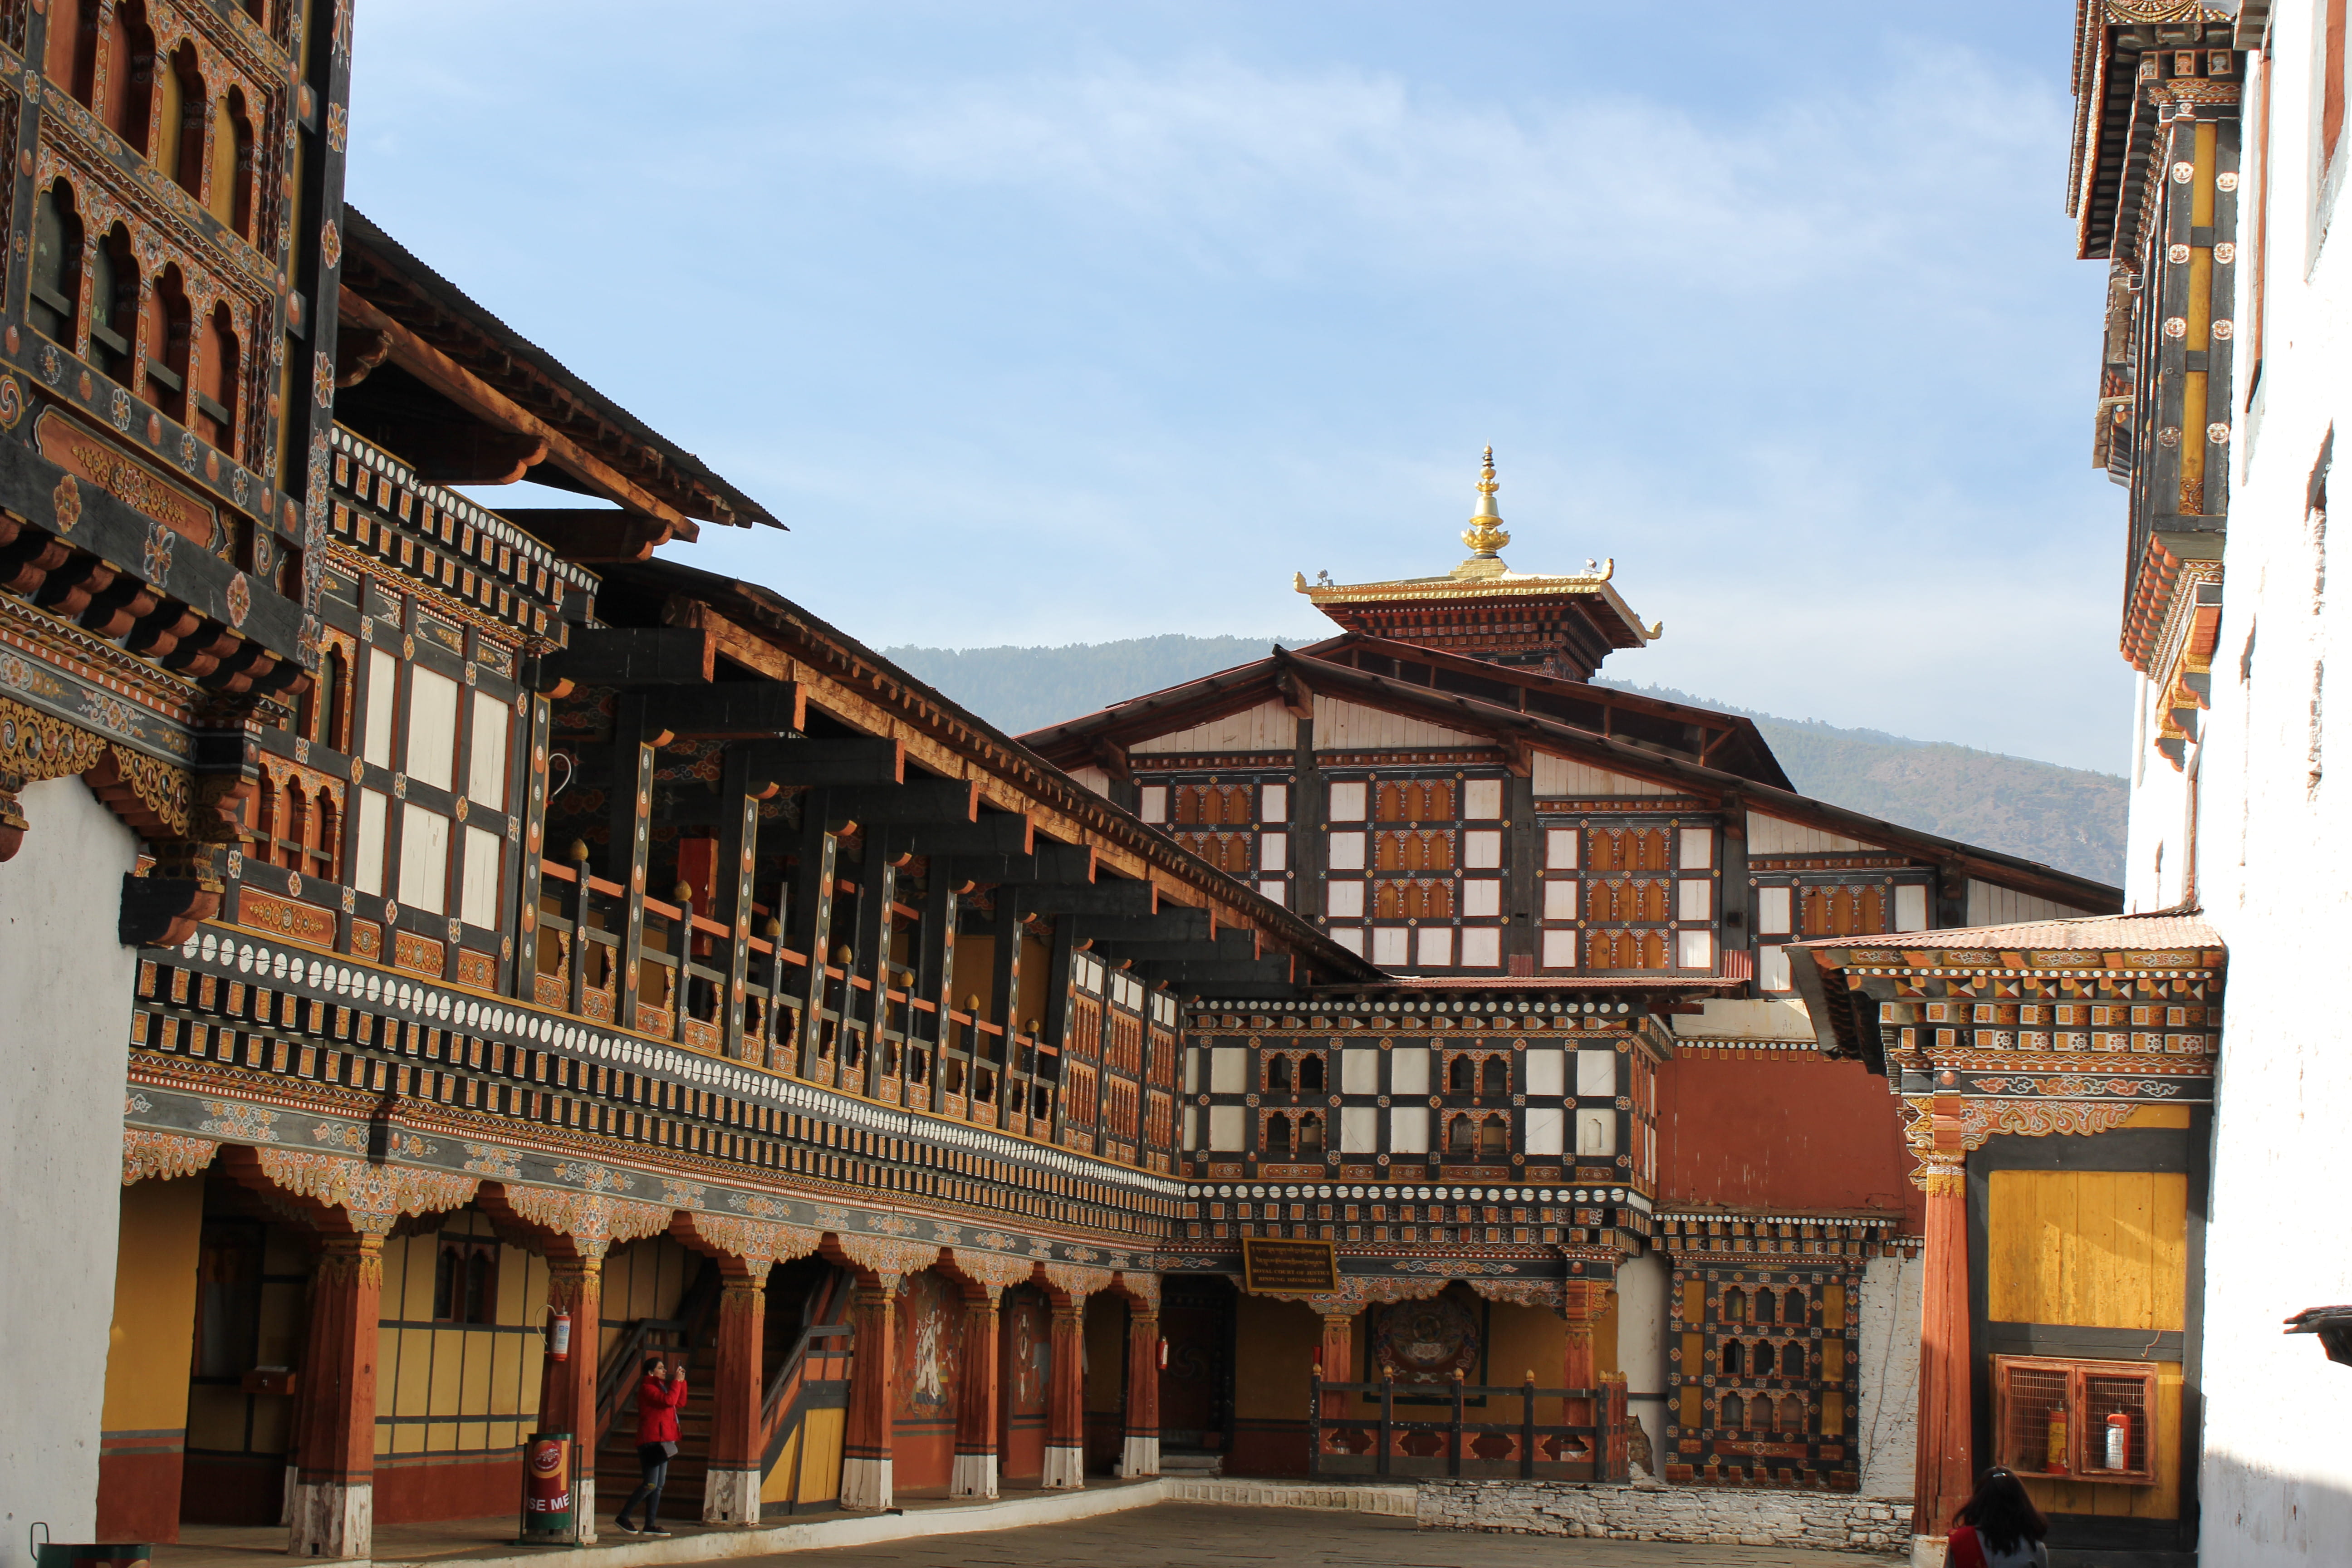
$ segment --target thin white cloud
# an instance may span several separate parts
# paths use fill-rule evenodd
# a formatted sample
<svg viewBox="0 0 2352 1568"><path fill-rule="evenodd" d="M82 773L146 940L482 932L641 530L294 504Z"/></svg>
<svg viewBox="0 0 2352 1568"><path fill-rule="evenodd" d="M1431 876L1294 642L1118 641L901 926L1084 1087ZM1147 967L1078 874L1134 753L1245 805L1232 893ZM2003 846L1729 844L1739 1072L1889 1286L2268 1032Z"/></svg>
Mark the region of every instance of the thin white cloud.
<svg viewBox="0 0 2352 1568"><path fill-rule="evenodd" d="M1462 272L1507 266L1606 275L1636 290L1664 285L1755 295L1832 275L1885 280L1889 260L1937 268L1911 241L1946 208L2015 204L2023 193L2005 193L2021 146L2045 147L2065 126L2063 105L2039 85L1945 55L1900 58L1891 77L1849 100L1770 105L1748 120L1706 124L1684 109L1613 90L1601 80L1581 102L1517 111L1413 90L1397 77L1343 68L1286 75L1214 58L1153 67L1115 58L1078 71L978 79L908 99L896 113L848 130L849 146L918 179L1024 190L1073 212L1103 206L1234 261L1287 273L1344 253L1354 266Z"/></svg>

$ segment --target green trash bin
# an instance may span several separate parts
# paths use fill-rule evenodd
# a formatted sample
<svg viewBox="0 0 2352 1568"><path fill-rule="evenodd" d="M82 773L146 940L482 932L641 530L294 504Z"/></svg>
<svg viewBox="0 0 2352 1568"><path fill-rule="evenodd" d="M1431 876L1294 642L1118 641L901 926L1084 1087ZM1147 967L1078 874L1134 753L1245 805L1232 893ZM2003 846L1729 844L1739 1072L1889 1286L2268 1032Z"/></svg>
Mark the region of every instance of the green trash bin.
<svg viewBox="0 0 2352 1568"><path fill-rule="evenodd" d="M151 1568L153 1543L63 1543L35 1542L36 1568Z"/></svg>
<svg viewBox="0 0 2352 1568"><path fill-rule="evenodd" d="M575 1511L576 1495L572 1478L573 1435L567 1432L531 1434L524 1446L524 1483L520 1544L572 1544L576 1542ZM39 1568L51 1568L46 1562Z"/></svg>

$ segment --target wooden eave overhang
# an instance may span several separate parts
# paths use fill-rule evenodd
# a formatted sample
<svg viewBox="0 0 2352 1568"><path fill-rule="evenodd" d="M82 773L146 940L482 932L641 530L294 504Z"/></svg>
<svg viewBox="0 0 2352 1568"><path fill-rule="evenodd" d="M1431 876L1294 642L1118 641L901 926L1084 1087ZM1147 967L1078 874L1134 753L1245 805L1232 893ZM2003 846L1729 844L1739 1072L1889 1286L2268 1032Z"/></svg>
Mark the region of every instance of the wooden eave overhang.
<svg viewBox="0 0 2352 1568"><path fill-rule="evenodd" d="M1753 721L1741 716L1644 696L1609 686L1564 679L1523 667L1504 666L1478 658L1352 632L1296 651L1299 656L1361 668L1367 659L1387 659L1400 666L1423 665L1432 669L1431 686L1479 697L1481 687L1514 692L1510 705L1607 735L1615 735L1622 715L1636 715L1665 726L1696 730L1699 746L1676 748L1695 761L1784 789L1795 789ZM1644 744L1662 744L1652 737L1619 735Z"/></svg>
<svg viewBox="0 0 2352 1568"><path fill-rule="evenodd" d="M1277 647L1267 658L1023 738L1038 753L1087 766L1097 741L1163 733L1276 698L1298 701L1298 694L1318 692L1412 715L1490 739L1520 769L1530 748L1554 752L1626 775L1665 785L1720 808L1734 801L1773 816L1895 851L1924 863L2077 909L2120 910L2122 890L2031 861L1901 826L1762 782L1636 743L1465 695L1437 690Z"/></svg>
<svg viewBox="0 0 2352 1568"><path fill-rule="evenodd" d="M2235 41L2233 15L2219 7L2166 0L2078 0L2074 68L2075 114L2067 211L2077 222L2079 257L2105 260L2135 249L2158 106L2140 88L2140 60L2150 50L2173 47L2251 47Z"/></svg>
<svg viewBox="0 0 2352 1568"><path fill-rule="evenodd" d="M1652 638L1604 574L1587 576L1504 574L1491 576L1438 576L1377 583L1307 587L1303 591L1316 607L1344 626L1352 624L1353 613L1422 607L1465 610L1486 603L1512 601L1515 612L1545 601L1580 613L1613 647L1639 647Z"/></svg>
<svg viewBox="0 0 2352 1568"><path fill-rule="evenodd" d="M1381 982L1385 973L1332 941L1307 921L1179 847L1167 836L1073 779L1057 766L787 599L762 587L662 560L614 567L606 574L607 594L617 584L656 598L667 625L698 624L713 635L714 652L760 674L803 684L810 706L860 731L905 742L907 760L940 777L979 780L982 799L1002 810L1028 813L1039 833L1055 841L1095 850L1099 864L1126 879L1153 882L1180 904L1210 910L1215 925L1251 931L1303 960L1319 978Z"/></svg>
<svg viewBox="0 0 2352 1568"><path fill-rule="evenodd" d="M1382 637L1350 631L1288 654L1290 658L1359 668L1372 661L1426 671L1429 689L1475 697L1718 768L1792 793L1794 788L1752 721L1741 717ZM1305 703L1295 682L1286 689L1276 660L1268 657L1027 733L1022 742L1065 766L1087 766L1118 759L1131 744L1269 700ZM1644 721L1630 728L1695 731L1698 746L1678 745L1652 735L1619 731L1622 714Z"/></svg>
<svg viewBox="0 0 2352 1568"><path fill-rule="evenodd" d="M1822 939L1787 943L1791 979L1814 1024L1819 1049L1831 1058L1863 1061L1874 1073L1885 1073L1886 1052L1879 1023L1880 990L1892 996L1891 982L1952 973L2143 973L2148 972L2219 977L2226 969L2227 947L2219 931L2193 913L2162 911ZM1856 972L1870 971L1870 984Z"/></svg>
<svg viewBox="0 0 2352 1568"><path fill-rule="evenodd" d="M527 457L533 442L545 444L539 457L586 490L669 525L669 537L691 537L696 521L734 526L784 526L778 519L686 451L628 413L492 314L356 211L346 206L339 319L346 331L382 334L383 342L369 351L375 361L389 360L480 420L518 438Z"/></svg>

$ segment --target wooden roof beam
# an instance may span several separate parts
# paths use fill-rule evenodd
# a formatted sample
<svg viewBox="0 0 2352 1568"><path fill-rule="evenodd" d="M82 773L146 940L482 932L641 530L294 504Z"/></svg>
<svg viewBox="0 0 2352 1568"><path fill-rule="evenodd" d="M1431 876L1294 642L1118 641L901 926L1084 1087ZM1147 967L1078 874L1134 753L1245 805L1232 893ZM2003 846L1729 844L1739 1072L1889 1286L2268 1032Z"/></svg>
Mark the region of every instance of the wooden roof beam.
<svg viewBox="0 0 2352 1568"><path fill-rule="evenodd" d="M386 335L390 344L388 359L474 416L514 435L545 441L546 460L612 500L671 526L692 523L682 511L617 471L608 461L586 452L573 437L525 408L345 285L341 293L341 320Z"/></svg>

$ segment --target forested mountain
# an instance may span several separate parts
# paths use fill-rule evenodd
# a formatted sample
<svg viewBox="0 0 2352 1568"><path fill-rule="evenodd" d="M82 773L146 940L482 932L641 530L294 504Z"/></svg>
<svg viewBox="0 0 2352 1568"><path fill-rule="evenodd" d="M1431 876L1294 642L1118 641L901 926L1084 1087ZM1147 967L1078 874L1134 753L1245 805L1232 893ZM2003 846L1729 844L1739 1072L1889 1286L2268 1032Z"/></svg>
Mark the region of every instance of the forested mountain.
<svg viewBox="0 0 2352 1568"><path fill-rule="evenodd" d="M2125 781L2119 777L1936 742L1753 712L1673 689L1608 681L1622 689L1742 715L1754 721L1797 787L1808 795L1909 826L2035 859L2083 876L2120 882L2124 858ZM1320 638L1199 637L1168 635L1098 644L955 649L901 647L882 650L906 669L1014 734L1259 658L1277 640L1295 647Z"/></svg>

